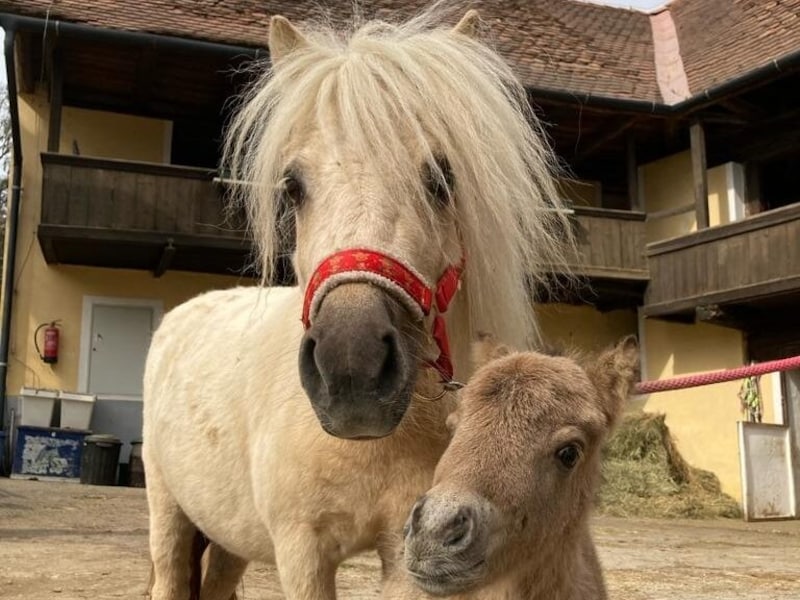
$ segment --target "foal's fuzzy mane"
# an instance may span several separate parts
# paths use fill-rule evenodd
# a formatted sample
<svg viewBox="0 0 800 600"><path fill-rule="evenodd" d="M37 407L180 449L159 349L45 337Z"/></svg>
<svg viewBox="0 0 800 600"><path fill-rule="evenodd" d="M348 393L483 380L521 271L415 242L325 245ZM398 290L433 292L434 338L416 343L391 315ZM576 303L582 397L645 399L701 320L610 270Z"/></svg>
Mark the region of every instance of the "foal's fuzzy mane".
<svg viewBox="0 0 800 600"><path fill-rule="evenodd" d="M529 285L542 282L545 267L567 272L564 243L569 241L569 227L563 214L553 210L562 206L554 184L554 159L522 87L501 57L485 43L452 31L452 12L435 7L402 24L370 21L346 31L319 24L300 27L310 44L285 56L263 74L244 98L228 129L223 162L233 179L255 183L233 187L234 200L244 203L259 251L261 271L266 282L270 282L276 255L293 228L284 226L276 197L286 165L282 152L293 133L320 117L319 106L333 107L352 147L371 159L384 178L394 201L412 203L430 232L440 216L424 198L418 156L435 165L435 155L446 155L455 178L455 218L468 257L464 289L471 318L465 336L479 329L493 331L499 338L520 348L531 346L536 332Z"/></svg>

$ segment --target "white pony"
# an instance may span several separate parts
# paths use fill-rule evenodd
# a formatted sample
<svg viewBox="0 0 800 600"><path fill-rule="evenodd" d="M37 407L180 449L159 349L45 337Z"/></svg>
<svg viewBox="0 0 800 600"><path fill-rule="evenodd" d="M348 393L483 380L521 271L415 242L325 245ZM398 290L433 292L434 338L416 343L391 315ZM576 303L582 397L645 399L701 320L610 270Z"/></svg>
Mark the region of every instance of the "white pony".
<svg viewBox="0 0 800 600"><path fill-rule="evenodd" d="M442 381L468 378L470 341L478 330L494 331L500 340L524 349L536 340L529 286L545 265L561 264L564 226L552 180L551 158L519 82L496 53L477 39L478 15L470 10L454 28L444 27L431 11L401 25L370 21L347 34L320 27L300 31L283 17L272 17L269 40L272 68L251 90L230 127L225 162L248 209L267 282L278 252L292 239L299 288L239 288L203 294L168 313L155 334L146 367L144 387L144 461L147 470L153 599L229 599L249 561L275 561L286 597L292 600L334 600L336 566L353 554L376 547L388 576L394 566L397 536L416 497L429 487L434 469L449 437L444 423L451 404ZM200 581L198 560L205 550L205 570Z"/></svg>

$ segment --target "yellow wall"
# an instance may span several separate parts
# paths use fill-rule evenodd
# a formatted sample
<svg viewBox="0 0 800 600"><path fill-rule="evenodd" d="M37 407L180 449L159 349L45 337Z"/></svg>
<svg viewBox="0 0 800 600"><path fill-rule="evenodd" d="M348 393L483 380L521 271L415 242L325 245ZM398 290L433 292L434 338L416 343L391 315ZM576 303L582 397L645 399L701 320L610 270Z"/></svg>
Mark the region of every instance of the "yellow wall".
<svg viewBox="0 0 800 600"><path fill-rule="evenodd" d="M62 116L59 152L65 154L73 154L73 143L77 143L80 155L160 163L169 161L169 144L171 140L171 122L167 121L109 112L95 111L64 106Z"/></svg>
<svg viewBox="0 0 800 600"><path fill-rule="evenodd" d="M240 281L236 278L205 274L169 271L157 280L149 271L105 269L90 267L66 266L47 267L36 243L22 277L23 284L18 286L14 307L17 320L11 345L10 370L8 385L9 394L18 394L21 385L70 390L77 390L83 302L84 296L98 296L161 300L165 312L187 299L207 290L231 287L238 283L247 284L249 280ZM59 362L55 365L46 365L37 356L33 340L33 332L38 324L61 319ZM36 290L48 290L50 293L36 293Z"/></svg>
<svg viewBox="0 0 800 600"><path fill-rule="evenodd" d="M77 386L83 295L162 300L165 311L205 290L252 283L250 279L170 271L157 280L150 272L70 266L47 266L35 234L40 219L42 171L39 154L46 150L49 109L44 94L21 95L19 105L23 152L23 191L18 240L7 390L10 395L16 395L22 385L75 390ZM134 160L162 161L166 122L65 108L61 149L71 152L72 137L78 138L82 154ZM62 319L58 363L52 367L43 363L36 354L33 342L33 332L37 324Z"/></svg>
<svg viewBox="0 0 800 600"><path fill-rule="evenodd" d="M677 215L653 218L649 216L651 213L694 204L693 182L690 151L686 151L641 166L640 172L643 179L644 204L648 217L646 224L646 235L648 243L690 233L697 230L697 221L694 209ZM729 221L727 202L727 184L724 164L707 171L708 189L709 222L711 226Z"/></svg>
<svg viewBox="0 0 800 600"><path fill-rule="evenodd" d="M623 337L637 332L637 314L631 310L620 310L602 313L588 306L579 306L560 304L543 304L535 306L535 311L539 320L540 332L545 343L555 343L590 351L597 350L617 342Z"/></svg>
<svg viewBox="0 0 800 600"><path fill-rule="evenodd" d="M680 451L692 466L711 471L719 477L724 492L741 499L741 486L738 457L737 421L742 420L738 396L741 381L724 383L638 397L638 404L646 411L666 413L666 422L677 442ZM643 328L645 370L642 375L646 380L661 379L701 372L737 367L745 363L745 348L742 334L737 330L705 324L686 325L647 318Z"/></svg>
<svg viewBox="0 0 800 600"><path fill-rule="evenodd" d="M707 170L708 186L708 195L709 225L713 226L727 223L731 221L729 213L727 193L727 185L725 165L720 166Z"/></svg>

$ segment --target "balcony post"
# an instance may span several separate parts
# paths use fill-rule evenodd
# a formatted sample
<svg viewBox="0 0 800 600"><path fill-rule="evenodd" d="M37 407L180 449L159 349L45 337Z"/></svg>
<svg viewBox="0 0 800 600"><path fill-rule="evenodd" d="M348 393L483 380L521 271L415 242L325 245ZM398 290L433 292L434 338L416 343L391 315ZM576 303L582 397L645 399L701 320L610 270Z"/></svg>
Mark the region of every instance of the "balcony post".
<svg viewBox="0 0 800 600"><path fill-rule="evenodd" d="M708 195L708 191L705 138L703 126L700 122L695 122L690 127L690 140L693 184L697 225L697 229L704 229L709 227Z"/></svg>

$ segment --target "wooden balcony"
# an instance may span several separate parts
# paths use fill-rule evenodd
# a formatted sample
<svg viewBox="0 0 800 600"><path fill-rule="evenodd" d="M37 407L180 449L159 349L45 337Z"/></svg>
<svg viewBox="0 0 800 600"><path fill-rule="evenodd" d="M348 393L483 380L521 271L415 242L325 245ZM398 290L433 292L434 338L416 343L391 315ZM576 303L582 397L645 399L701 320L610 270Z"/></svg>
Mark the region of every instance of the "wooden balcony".
<svg viewBox="0 0 800 600"><path fill-rule="evenodd" d="M723 323L727 321L736 326L746 326L755 319L763 319L786 310L793 312L800 303L800 202L728 224L705 229L688 235L650 244L647 249L651 280L646 296L644 311L646 315L692 320L696 318Z"/></svg>
<svg viewBox="0 0 800 600"><path fill-rule="evenodd" d="M633 307L641 304L649 276L644 250L645 246L645 214L640 212L586 207L574 207L575 214L572 220L577 244L577 255L570 259L570 267L573 273L578 276L579 285L556 290L555 296L544 298L545 301L556 301L593 304L602 309Z"/></svg>
<svg viewBox="0 0 800 600"><path fill-rule="evenodd" d="M221 188L212 181L212 172L203 169L46 153L42 155L43 176L42 213L38 236L46 262L53 264L70 264L152 270L158 277L168 269L236 275L243 273L250 258L251 246L244 234L244 220L239 214L232 217L225 214Z"/></svg>

